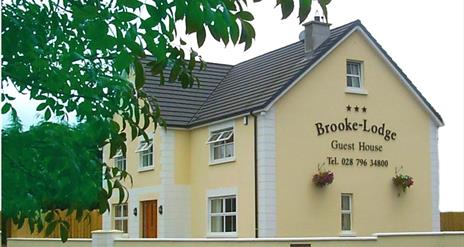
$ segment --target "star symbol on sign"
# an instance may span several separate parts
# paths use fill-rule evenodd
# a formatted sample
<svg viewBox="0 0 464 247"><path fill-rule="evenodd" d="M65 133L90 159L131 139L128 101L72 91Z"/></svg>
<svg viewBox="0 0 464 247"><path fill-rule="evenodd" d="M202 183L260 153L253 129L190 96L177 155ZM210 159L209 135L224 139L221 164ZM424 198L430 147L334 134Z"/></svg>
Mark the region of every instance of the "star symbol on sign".
<svg viewBox="0 0 464 247"><path fill-rule="evenodd" d="M347 111L351 111L351 106L349 105L347 106L346 107Z"/></svg>
<svg viewBox="0 0 464 247"><path fill-rule="evenodd" d="M365 107L363 107L362 110L364 113L367 112L367 108Z"/></svg>
<svg viewBox="0 0 464 247"><path fill-rule="evenodd" d="M354 108L357 113L359 111L359 107L357 106L354 107Z"/></svg>

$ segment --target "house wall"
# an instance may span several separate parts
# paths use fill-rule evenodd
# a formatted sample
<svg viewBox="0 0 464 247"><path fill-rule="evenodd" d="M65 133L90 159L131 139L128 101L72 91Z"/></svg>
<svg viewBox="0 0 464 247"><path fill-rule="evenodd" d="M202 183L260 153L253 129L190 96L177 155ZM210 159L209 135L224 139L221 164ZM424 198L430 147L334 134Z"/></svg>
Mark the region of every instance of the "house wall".
<svg viewBox="0 0 464 247"><path fill-rule="evenodd" d="M353 193L353 235L363 236L378 232L413 231L432 231L432 216L430 142L431 117L406 87L360 33L355 32L329 55L275 104L276 120L275 126L276 138L277 237L313 236L335 236L341 234L341 193ZM315 123L333 123L343 122L346 117L351 121L361 122L365 119L371 124L385 125L398 134L396 140L385 141L382 136L361 131L328 133L318 136ZM363 61L365 87L367 94L353 94L345 92L346 84L346 60ZM413 177L415 184L405 193L398 197L398 189L392 185L392 178L395 174L395 169L403 166L402 172ZM333 171L335 175L334 183L324 188L315 187L310 180L317 171L318 164L324 164L324 169ZM388 167L357 166L356 159L388 160ZM383 146L383 151L378 152L359 151L357 146L361 142ZM355 150L335 150L330 146L333 140L343 143L354 143ZM367 112L348 112L346 107L351 106L367 107ZM341 165L341 158L355 158L353 166ZM337 157L338 165L329 165L327 157Z"/></svg>
<svg viewBox="0 0 464 247"><path fill-rule="evenodd" d="M436 153L437 127L431 116L385 61L359 32L355 32L335 49L305 77L294 86L267 111L257 115L258 199L259 237L344 236L368 236L375 232L420 231L436 230L438 216L438 157ZM164 210L163 215L158 215L158 237L215 237L208 230L208 196L237 195L237 233L227 236L243 238L255 237L254 134L254 118L249 115L248 124L244 124L242 118L187 130L158 128L155 134L154 150L155 170L138 172L137 141L128 143L127 166L134 179L134 186L129 189L129 237L141 237L141 215L132 215L133 208L140 208L140 201L156 199ZM210 164L210 147L207 143L210 131L219 125L234 125L235 160L219 164ZM386 140L380 135L359 131L345 131L318 135L316 124L344 123L345 119L361 123L365 120L371 125L377 124L397 133L396 140ZM346 60L363 61L364 94L346 93ZM342 193L353 194L352 221L352 232L341 232L340 198ZM312 185L312 176L318 171L318 164L325 164L322 169L333 171L336 178L331 185L321 188ZM401 166L401 172L414 178L414 185L405 192L400 192L392 183L392 178ZM382 151L358 151L359 142L382 146ZM355 150L340 150L330 147L334 140L340 143L354 144ZM370 166L371 160L389 161L387 167ZM110 213L105 215L103 222L105 230L112 227ZM354 112L354 106L367 107L367 112ZM342 159L353 159L353 165L342 165ZM328 157L337 158L338 165L329 164ZM366 160L367 165L358 165L356 159ZM347 112L347 105L353 108Z"/></svg>
<svg viewBox="0 0 464 247"><path fill-rule="evenodd" d="M191 175L190 177L192 192L192 237L205 237L210 236L208 233L208 219L207 215L208 209L208 196L232 194L236 194L237 198L237 237L254 237L254 183L254 128L252 119L250 118L247 125L244 125L241 118L231 121L234 126L235 150L235 161L231 162L213 165L209 165L210 147L206 143L209 137L209 126L191 130L190 140L190 160L191 164L190 171Z"/></svg>

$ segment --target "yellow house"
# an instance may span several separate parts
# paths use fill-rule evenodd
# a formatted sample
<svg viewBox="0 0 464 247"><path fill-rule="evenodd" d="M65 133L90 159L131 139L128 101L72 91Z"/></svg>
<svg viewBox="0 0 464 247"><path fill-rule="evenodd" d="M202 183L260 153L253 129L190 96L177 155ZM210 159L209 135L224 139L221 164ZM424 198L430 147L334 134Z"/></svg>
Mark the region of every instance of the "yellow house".
<svg viewBox="0 0 464 247"><path fill-rule="evenodd" d="M147 74L146 91L157 98L168 127L152 133L150 143L141 138L128 144L127 153L110 160L105 150L106 162L122 167L132 174L134 181L127 204L116 205L117 197L112 200L114 209L103 217L103 229L121 229L131 237L231 237L246 238L332 236L367 236L377 232L440 231L440 221L438 202L438 127L443 126L443 120L397 65L360 22L356 21L331 29L327 23L312 21L305 25L299 41L255 58L235 65L208 63L205 71L196 71L202 86L187 89L171 84L160 86L157 79ZM405 190L392 182L395 175L409 175L415 183L411 186L409 177L402 177L405 184Z"/></svg>

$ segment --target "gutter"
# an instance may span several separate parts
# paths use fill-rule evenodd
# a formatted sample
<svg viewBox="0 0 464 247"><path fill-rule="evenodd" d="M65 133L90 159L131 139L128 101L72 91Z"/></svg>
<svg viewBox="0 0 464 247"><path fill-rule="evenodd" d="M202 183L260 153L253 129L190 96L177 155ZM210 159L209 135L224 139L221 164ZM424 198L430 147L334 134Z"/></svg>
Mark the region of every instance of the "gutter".
<svg viewBox="0 0 464 247"><path fill-rule="evenodd" d="M249 115L253 116L254 124L254 185L255 205L255 238L259 238L258 221L258 154L257 150L258 146L257 139L257 115L253 115L253 111L250 111Z"/></svg>

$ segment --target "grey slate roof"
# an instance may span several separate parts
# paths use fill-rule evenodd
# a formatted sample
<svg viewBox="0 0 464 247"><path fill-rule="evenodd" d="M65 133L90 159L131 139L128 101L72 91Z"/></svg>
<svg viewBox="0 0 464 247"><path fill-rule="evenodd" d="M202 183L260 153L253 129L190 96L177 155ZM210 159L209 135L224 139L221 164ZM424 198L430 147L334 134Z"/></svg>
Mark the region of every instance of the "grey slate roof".
<svg viewBox="0 0 464 247"><path fill-rule="evenodd" d="M188 128L258 110L263 109L282 93L305 71L314 64L352 30L358 26L363 29L378 46L381 50L432 111L435 116L442 122L441 117L433 108L385 51L381 47L359 20L355 21L331 30L329 38L310 54L305 54L303 41L297 42L232 66L214 63L208 63L205 71L196 70L195 74L199 77L201 83L199 88L195 86L188 89L182 89L179 83L160 85L158 78L148 75L145 87L146 91L158 99L162 116L166 121L168 126Z"/></svg>
<svg viewBox="0 0 464 247"><path fill-rule="evenodd" d="M194 71L195 75L200 79L200 88L195 85L191 88L183 89L179 82L173 83L165 82L165 85L160 85L159 77L152 76L151 73L147 73L144 88L147 94L154 96L157 100L161 110L161 114L168 126L179 127L187 127L194 116L212 92L223 79L232 66L228 65L212 63L207 63L207 70L199 70L197 67ZM148 58L142 63L146 64L153 59ZM164 78L169 78L168 74L166 73ZM145 71L149 71L148 67Z"/></svg>

